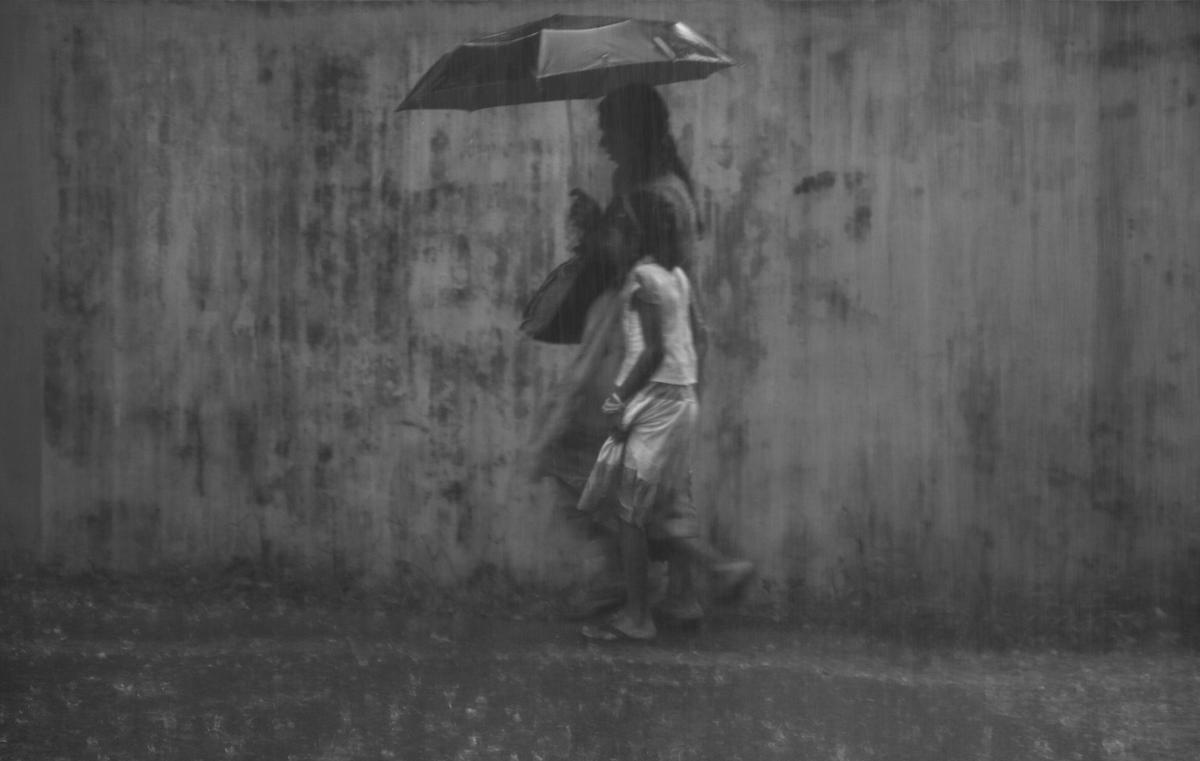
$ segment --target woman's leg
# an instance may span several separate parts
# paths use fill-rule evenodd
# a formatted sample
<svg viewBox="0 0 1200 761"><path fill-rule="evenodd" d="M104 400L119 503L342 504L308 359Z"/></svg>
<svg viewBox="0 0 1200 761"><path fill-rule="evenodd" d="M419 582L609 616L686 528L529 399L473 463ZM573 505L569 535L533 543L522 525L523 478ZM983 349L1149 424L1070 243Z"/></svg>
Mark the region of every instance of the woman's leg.
<svg viewBox="0 0 1200 761"><path fill-rule="evenodd" d="M619 618L615 623L628 634L653 634L654 626L649 610L648 579L648 561L645 531L631 522L620 521L620 541L622 561L626 582L626 601Z"/></svg>
<svg viewBox="0 0 1200 761"><path fill-rule="evenodd" d="M738 596L753 575L754 567L749 561L727 558L706 542L698 537L673 537L669 541L673 551L682 559L686 558L702 566L714 576L715 583L714 594L718 599Z"/></svg>
<svg viewBox="0 0 1200 761"><path fill-rule="evenodd" d="M710 571L728 560L708 544L698 537L672 537L669 541L677 557L690 560L710 570Z"/></svg>
<svg viewBox="0 0 1200 761"><path fill-rule="evenodd" d="M569 533L569 546L562 548L576 560L560 605L562 614L569 620L581 620L618 607L624 598L624 581L619 561L618 538L613 530L607 530L590 515L577 509L580 493L555 477L553 481L557 508L563 517Z"/></svg>
<svg viewBox="0 0 1200 761"><path fill-rule="evenodd" d="M692 560L684 553L676 549L671 549L668 561L668 584L667 593L658 610L666 619L678 623L686 623L697 622L703 618L703 611L697 595L693 577Z"/></svg>
<svg viewBox="0 0 1200 761"><path fill-rule="evenodd" d="M671 549L667 560L668 580L666 599L674 604L688 604L695 599L695 591L692 576L690 558L677 550Z"/></svg>

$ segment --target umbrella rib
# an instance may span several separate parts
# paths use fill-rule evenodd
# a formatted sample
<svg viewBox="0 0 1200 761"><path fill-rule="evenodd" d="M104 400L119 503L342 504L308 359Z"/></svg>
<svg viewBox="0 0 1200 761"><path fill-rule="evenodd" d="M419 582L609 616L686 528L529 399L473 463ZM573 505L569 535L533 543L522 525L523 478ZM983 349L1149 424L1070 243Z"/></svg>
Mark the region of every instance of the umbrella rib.
<svg viewBox="0 0 1200 761"><path fill-rule="evenodd" d="M535 80L540 83L559 77L565 77L587 73L612 73L624 70L645 69L651 62L636 62L610 66L587 68L582 68L560 71L550 74L535 74ZM691 56L692 57L680 57L673 60L664 59L652 65L682 69L688 65L700 68L711 68L712 72L731 67L733 64L724 60Z"/></svg>
<svg viewBox="0 0 1200 761"><path fill-rule="evenodd" d="M597 26L580 28L555 28L548 31L553 31L555 34L568 35L592 34L598 31L609 29L613 27L630 24L631 19L620 19L609 23Z"/></svg>
<svg viewBox="0 0 1200 761"><path fill-rule="evenodd" d="M497 41L492 41L485 39L480 39L472 40L462 43L459 47L494 47L505 46L540 35L543 30L535 29L527 34L519 37L515 37Z"/></svg>

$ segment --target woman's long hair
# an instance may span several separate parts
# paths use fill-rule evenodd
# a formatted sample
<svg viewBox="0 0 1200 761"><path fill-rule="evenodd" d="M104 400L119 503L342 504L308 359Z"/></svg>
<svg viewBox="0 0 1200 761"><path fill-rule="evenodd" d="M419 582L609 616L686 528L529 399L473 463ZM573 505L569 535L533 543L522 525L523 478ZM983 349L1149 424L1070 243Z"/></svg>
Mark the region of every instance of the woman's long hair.
<svg viewBox="0 0 1200 761"><path fill-rule="evenodd" d="M631 179L643 179L661 171L673 172L682 180L697 211L698 233L703 231L693 180L688 169L679 156L677 146L670 129L669 111L663 99L653 87L643 84L629 84L608 94L598 105L601 123L622 129L637 139L641 154L630 169L640 175Z"/></svg>

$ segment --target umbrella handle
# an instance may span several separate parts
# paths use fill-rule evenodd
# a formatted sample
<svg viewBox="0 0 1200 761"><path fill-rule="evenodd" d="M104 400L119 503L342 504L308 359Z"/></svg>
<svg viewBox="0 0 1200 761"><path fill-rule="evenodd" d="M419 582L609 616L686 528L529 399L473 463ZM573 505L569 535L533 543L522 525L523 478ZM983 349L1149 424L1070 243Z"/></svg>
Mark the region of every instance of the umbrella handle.
<svg viewBox="0 0 1200 761"><path fill-rule="evenodd" d="M577 188L582 186L581 172L576 145L573 114L570 101L563 101L563 105L565 114L568 149L567 183L569 188Z"/></svg>

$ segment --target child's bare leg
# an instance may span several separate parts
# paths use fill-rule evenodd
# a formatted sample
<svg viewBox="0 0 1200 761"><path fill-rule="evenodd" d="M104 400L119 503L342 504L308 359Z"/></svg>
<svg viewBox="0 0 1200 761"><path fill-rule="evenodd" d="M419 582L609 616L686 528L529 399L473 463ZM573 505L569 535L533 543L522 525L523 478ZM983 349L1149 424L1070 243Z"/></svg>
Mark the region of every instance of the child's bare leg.
<svg viewBox="0 0 1200 761"><path fill-rule="evenodd" d="M649 610L648 559L645 531L637 525L621 521L619 526L623 569L626 576L626 601L622 608L603 627L583 626L582 634L589 639L608 641L623 639L646 641L655 638L657 631Z"/></svg>
<svg viewBox="0 0 1200 761"><path fill-rule="evenodd" d="M648 561L645 531L634 524L622 521L620 527L620 540L622 560L626 581L626 601L615 623L628 634L653 636L654 625L650 614L648 584Z"/></svg>

